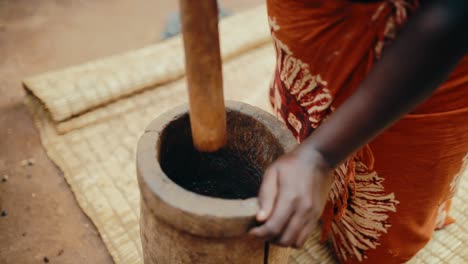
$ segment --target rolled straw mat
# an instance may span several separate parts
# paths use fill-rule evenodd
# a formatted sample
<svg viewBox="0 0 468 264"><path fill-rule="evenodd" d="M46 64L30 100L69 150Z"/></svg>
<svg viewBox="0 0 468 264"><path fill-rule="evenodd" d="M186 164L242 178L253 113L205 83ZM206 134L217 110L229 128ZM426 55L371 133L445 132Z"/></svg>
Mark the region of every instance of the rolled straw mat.
<svg viewBox="0 0 468 264"><path fill-rule="evenodd" d="M142 254L139 231L139 192L135 172L135 150L139 136L143 133L145 126L154 118L173 107L187 101L186 82L184 75L182 39L178 36L164 42L135 51L32 77L25 80L24 85L27 92L26 103L32 113L43 144L49 156L62 170L83 211L91 218L116 263L142 263ZM270 43L265 6L260 6L220 21L220 30L226 98L246 102L269 111L268 96L268 87L275 63L275 53ZM468 251L463 247L467 240L466 233L468 194L468 180L463 176L458 194L454 200L452 214L459 221L443 230L435 233L433 240L418 255L412 262L417 263L468 263ZM318 242L318 232L313 232L304 250L292 252L290 263L335 263L328 248Z"/></svg>

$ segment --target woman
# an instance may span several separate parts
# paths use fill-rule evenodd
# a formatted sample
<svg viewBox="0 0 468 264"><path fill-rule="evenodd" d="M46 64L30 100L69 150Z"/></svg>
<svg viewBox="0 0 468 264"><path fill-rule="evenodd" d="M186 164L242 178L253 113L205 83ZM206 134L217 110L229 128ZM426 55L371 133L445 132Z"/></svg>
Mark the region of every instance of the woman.
<svg viewBox="0 0 468 264"><path fill-rule="evenodd" d="M302 247L314 223L321 217L323 238L332 241L337 258L343 263L398 263L406 261L416 254L429 240L434 229L443 227L453 221L447 214L468 147L468 58L463 58L468 48L468 4L465 0L425 1L374 1L370 2L341 0L268 0L268 15L277 57L277 64L271 88L271 100L278 118L284 122L301 143L299 147L274 162L265 173L259 196L260 208L256 218L263 224L251 230L251 234L284 246Z"/></svg>

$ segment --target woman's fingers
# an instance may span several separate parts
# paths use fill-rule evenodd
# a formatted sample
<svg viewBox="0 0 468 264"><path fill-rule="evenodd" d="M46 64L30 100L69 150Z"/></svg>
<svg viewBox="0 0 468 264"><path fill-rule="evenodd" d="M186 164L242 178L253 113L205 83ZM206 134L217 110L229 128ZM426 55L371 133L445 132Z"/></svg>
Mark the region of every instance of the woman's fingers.
<svg viewBox="0 0 468 264"><path fill-rule="evenodd" d="M267 169L263 177L263 179L259 193L258 199L259 199L260 210L258 212L256 217L258 222L262 222L266 221L271 214L276 200L278 188L278 172L275 167L271 167Z"/></svg>
<svg viewBox="0 0 468 264"><path fill-rule="evenodd" d="M304 227L300 233L294 245L292 245L296 248L302 248L307 240L312 230L316 225L317 224L315 218L313 219L308 219Z"/></svg>
<svg viewBox="0 0 468 264"><path fill-rule="evenodd" d="M324 182L322 178L328 176L328 171L314 165L303 159L299 159L295 154L286 154L288 155L275 162L266 172L259 193L259 203L260 209L256 216L257 220L263 224L250 230L250 234L283 246L302 247L313 227L312 222L316 222L320 214L323 207L320 193L324 192L324 197L330 186L329 182Z"/></svg>
<svg viewBox="0 0 468 264"><path fill-rule="evenodd" d="M306 223L308 222L307 215L306 215L299 211L296 211L296 212L287 225L284 230L281 236L274 241L274 243L279 245L282 246L295 246L298 237L301 233L305 227Z"/></svg>
<svg viewBox="0 0 468 264"><path fill-rule="evenodd" d="M281 190L278 194L278 196L274 210L272 214L264 224L251 230L249 233L258 237L266 240L270 240L277 237L281 234L285 227L288 223L294 211L293 201L288 194L289 193Z"/></svg>

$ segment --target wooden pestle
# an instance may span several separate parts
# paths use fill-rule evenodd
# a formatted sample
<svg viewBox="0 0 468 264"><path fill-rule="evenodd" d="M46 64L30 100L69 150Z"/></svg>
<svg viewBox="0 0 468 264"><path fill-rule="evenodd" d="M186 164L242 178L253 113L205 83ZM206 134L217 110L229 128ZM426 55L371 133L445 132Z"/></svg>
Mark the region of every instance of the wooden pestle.
<svg viewBox="0 0 468 264"><path fill-rule="evenodd" d="M218 150L225 145L227 140L226 123L226 115L223 94L222 65L220 51L218 28L218 10L216 0L180 0L181 18L181 22L185 52L186 72L188 83L188 87L190 111L190 121L194 145L197 150L204 152L213 152Z"/></svg>

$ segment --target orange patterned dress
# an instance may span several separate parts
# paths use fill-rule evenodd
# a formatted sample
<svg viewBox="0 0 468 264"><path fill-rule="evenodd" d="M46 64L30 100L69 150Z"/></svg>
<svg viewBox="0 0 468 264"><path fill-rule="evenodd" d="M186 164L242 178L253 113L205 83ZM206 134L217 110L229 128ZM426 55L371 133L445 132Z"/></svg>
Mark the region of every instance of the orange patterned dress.
<svg viewBox="0 0 468 264"><path fill-rule="evenodd" d="M406 261L416 254L430 239L434 230L454 222L448 215L449 206L463 168L468 162L463 160L468 151L468 79L468 58L465 58L445 83L438 88L431 97L351 157L334 171L336 178L322 218L324 240L330 240L337 257L342 263L398 263ZM270 91L270 97L276 116L286 124L300 143L316 128L354 91L387 47L397 35L399 30L417 7L416 1L391 0L368 3L359 3L346 0L267 0L269 23L276 52L277 63Z"/></svg>

